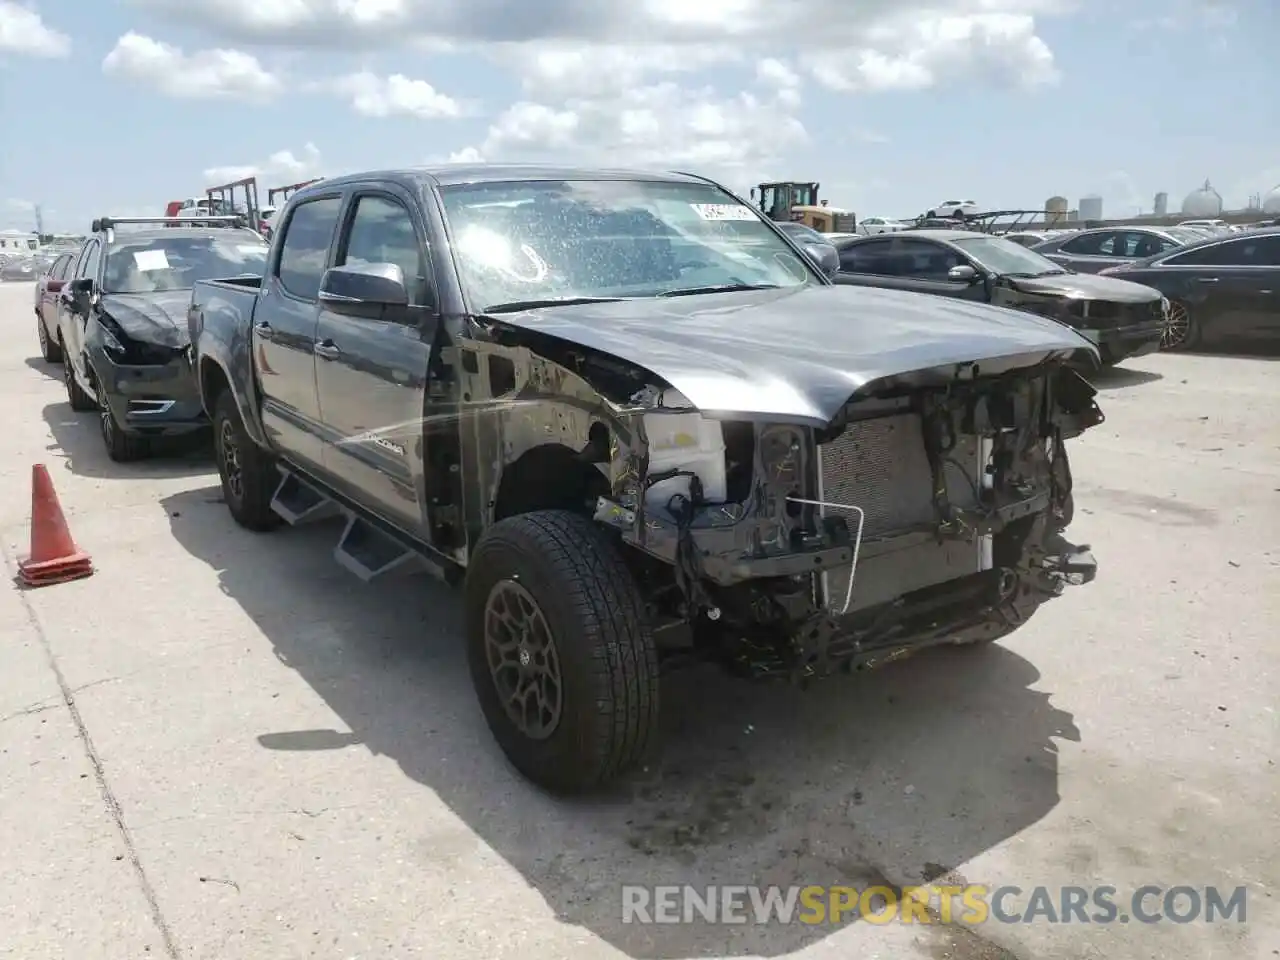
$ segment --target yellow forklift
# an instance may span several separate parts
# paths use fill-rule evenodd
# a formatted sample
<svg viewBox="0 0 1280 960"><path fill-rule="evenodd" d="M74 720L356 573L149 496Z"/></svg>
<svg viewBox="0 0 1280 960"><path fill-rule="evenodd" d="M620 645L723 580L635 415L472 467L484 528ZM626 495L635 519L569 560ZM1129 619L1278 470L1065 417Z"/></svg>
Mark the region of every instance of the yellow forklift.
<svg viewBox="0 0 1280 960"><path fill-rule="evenodd" d="M818 194L820 184L816 182L775 182L760 184L750 195L764 214L776 222L799 222L821 233L853 233L856 229L856 216L850 211L828 206L827 201L819 201Z"/></svg>

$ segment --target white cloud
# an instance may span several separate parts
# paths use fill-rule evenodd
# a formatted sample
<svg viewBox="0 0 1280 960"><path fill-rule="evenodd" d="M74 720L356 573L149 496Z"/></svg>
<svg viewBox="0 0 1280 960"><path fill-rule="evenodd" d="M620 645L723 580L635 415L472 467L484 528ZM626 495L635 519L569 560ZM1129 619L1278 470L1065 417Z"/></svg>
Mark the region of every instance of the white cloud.
<svg viewBox="0 0 1280 960"><path fill-rule="evenodd" d="M796 108L800 106L802 81L799 74L783 61L773 58L766 58L756 63L756 81L773 89L780 103Z"/></svg>
<svg viewBox="0 0 1280 960"><path fill-rule="evenodd" d="M923 90L967 74L983 73L1027 87L1056 83L1059 77L1052 51L1036 32L1036 19L1027 14L994 13L948 16L885 24L861 46L817 52L808 64L816 80L836 91Z"/></svg>
<svg viewBox="0 0 1280 960"><path fill-rule="evenodd" d="M340 95L349 98L352 107L357 113L372 117L404 116L425 119L457 118L463 114L463 106L456 100L440 92L428 82L398 74L383 78L365 71L344 76L333 83L333 90Z"/></svg>
<svg viewBox="0 0 1280 960"><path fill-rule="evenodd" d="M132 80L147 85L175 98L262 100L276 95L282 88L281 80L263 67L255 56L241 51L228 49L201 50L188 54L179 48L130 31L121 37L102 63L103 73Z"/></svg>
<svg viewBox="0 0 1280 960"><path fill-rule="evenodd" d="M0 0L0 52L47 58L59 58L67 56L71 49L71 42L68 36L47 26L35 10L10 0Z"/></svg>
<svg viewBox="0 0 1280 960"><path fill-rule="evenodd" d="M195 0L133 0L157 14L241 42L285 48L444 50L486 58L497 72L513 74L522 87L518 99L491 120L486 137L455 154L470 159L536 159L701 169L718 176L794 175L795 153L809 141L800 116L816 85L834 94L865 95L891 90L917 90L979 78L1007 87L1034 87L1058 80L1054 55L1039 33L1040 18L1068 10L1076 0L807 0L786 4L754 0L646 0L618 5L559 0L520 4L505 0ZM373 115L448 116L452 99L424 82L359 74L342 88L356 110ZM842 120L841 135L850 142L872 143L883 139Z"/></svg>
<svg viewBox="0 0 1280 960"><path fill-rule="evenodd" d="M277 151L265 159L254 163L225 165L208 168L203 171L204 178L211 184L227 183L256 176L262 182L258 185L263 189L278 185L287 185L300 182L320 175L321 165L321 154L314 144L306 143L300 156L288 150ZM265 203L265 195L259 199Z"/></svg>
<svg viewBox="0 0 1280 960"><path fill-rule="evenodd" d="M612 98L572 98L557 106L527 101L513 105L496 119L474 154L489 160L558 158L593 164L709 170L730 175L774 163L787 148L804 142L808 136L787 102L746 92L724 97L709 88L685 89L671 81L638 87Z"/></svg>
<svg viewBox="0 0 1280 960"><path fill-rule="evenodd" d="M478 149L474 147L467 147L460 150L452 152L448 157L446 162L453 164L473 164L486 162Z"/></svg>

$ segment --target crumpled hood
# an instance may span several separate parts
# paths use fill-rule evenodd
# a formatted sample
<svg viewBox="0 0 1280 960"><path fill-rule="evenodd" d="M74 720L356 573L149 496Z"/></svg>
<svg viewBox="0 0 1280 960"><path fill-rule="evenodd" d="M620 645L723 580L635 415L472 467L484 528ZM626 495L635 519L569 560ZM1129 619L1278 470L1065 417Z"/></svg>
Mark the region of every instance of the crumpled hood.
<svg viewBox="0 0 1280 960"><path fill-rule="evenodd" d="M103 294L100 308L132 339L153 345L178 348L186 347L189 342L187 311L191 298L190 290L180 290L138 294Z"/></svg>
<svg viewBox="0 0 1280 960"><path fill-rule="evenodd" d="M1034 294L1119 303L1145 303L1161 299L1161 294L1152 288L1136 283L1105 276L1074 273L1031 278L1011 277L1007 280L1016 290Z"/></svg>
<svg viewBox="0 0 1280 960"><path fill-rule="evenodd" d="M920 294L865 287L816 285L785 289L550 307L496 317L502 324L588 347L644 368L671 385L709 417L754 417L819 425L827 424L856 393L888 378L989 361L1028 367L1052 355L1087 351L1096 359L1096 349L1074 330L1056 321L1004 308Z"/></svg>

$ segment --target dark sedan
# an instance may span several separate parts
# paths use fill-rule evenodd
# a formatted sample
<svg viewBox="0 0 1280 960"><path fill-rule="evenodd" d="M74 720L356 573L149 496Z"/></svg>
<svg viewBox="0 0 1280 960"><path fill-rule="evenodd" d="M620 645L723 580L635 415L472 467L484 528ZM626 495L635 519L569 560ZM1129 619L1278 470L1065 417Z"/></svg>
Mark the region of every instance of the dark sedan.
<svg viewBox="0 0 1280 960"><path fill-rule="evenodd" d="M1187 228L1131 226L1089 229L1053 237L1034 247L1037 252L1059 264L1080 273L1097 273L1105 269L1170 251L1204 239L1204 233Z"/></svg>
<svg viewBox="0 0 1280 960"><path fill-rule="evenodd" d="M834 279L838 283L908 290L1008 307L1045 316L1075 328L1098 346L1103 361L1110 364L1159 350L1165 326L1165 303L1158 290L1106 277L1074 273L1028 249L997 236L958 230L933 231L919 230L904 233L837 240L841 269Z"/></svg>
<svg viewBox="0 0 1280 960"><path fill-rule="evenodd" d="M1170 300L1170 319L1164 343L1166 349L1236 346L1274 349L1280 346L1280 228L1267 228L1238 234L1223 235L1150 258L1103 271L1105 276L1135 281L1161 291Z"/></svg>

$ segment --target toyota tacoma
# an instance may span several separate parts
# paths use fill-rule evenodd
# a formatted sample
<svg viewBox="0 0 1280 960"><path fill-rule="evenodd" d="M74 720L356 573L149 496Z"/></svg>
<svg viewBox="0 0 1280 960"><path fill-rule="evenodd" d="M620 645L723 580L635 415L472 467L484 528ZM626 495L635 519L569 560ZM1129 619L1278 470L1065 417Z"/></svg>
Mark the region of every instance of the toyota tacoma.
<svg viewBox="0 0 1280 960"><path fill-rule="evenodd" d="M380 172L328 179L297 192L280 212L264 276L195 283L188 316L201 398L213 421L224 500L236 522L257 532L335 514L345 519L334 555L361 578L421 565L462 588L467 656L480 705L497 742L519 772L552 791L586 791L620 774L643 757L655 733L661 672L689 660L714 660L748 677L801 680L882 663L939 643L982 644L1009 634L1066 585L1093 579L1094 558L1062 537L1073 511L1067 442L1103 419L1080 364L1097 362L1096 347L1055 320L982 304L832 283L809 252L723 187L693 175L488 165Z"/></svg>

